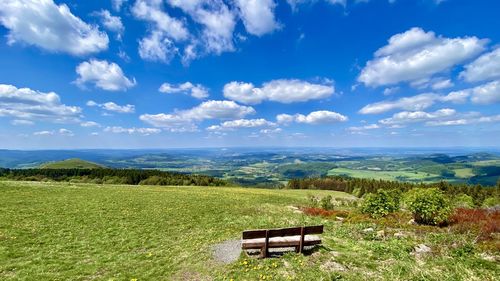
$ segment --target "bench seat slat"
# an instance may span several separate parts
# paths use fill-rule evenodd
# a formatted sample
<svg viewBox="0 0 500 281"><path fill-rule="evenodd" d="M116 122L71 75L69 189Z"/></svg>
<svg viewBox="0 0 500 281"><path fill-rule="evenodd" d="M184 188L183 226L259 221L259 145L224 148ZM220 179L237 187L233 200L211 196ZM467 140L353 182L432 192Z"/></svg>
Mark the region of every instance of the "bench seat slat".
<svg viewBox="0 0 500 281"><path fill-rule="evenodd" d="M301 235L295 235L293 236L277 237L273 237L269 239L269 243L268 248L288 247L292 247L297 246L300 244ZM246 239L242 240L242 249L259 249L263 247L265 242L265 238L255 238L253 239ZM304 238L304 246L311 246L321 244L321 238L316 235L306 235Z"/></svg>
<svg viewBox="0 0 500 281"><path fill-rule="evenodd" d="M271 229L269 231L269 237L274 237L295 236L301 234L301 227L295 227L291 228ZM265 237L266 233L266 229L261 229L257 230L248 230L243 232L242 237L244 239L250 239L261 238ZM317 226L310 226L304 227L304 235L313 234L323 234L323 225L319 225Z"/></svg>

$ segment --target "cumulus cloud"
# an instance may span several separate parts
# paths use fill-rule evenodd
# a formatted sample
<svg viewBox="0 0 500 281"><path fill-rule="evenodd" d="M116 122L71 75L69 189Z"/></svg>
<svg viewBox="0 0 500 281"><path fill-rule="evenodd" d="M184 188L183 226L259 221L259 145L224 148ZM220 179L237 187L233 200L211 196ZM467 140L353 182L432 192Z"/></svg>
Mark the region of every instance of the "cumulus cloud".
<svg viewBox="0 0 500 281"><path fill-rule="evenodd" d="M174 42L180 42L188 40L190 36L189 32L184 22L174 18L164 11L162 1L156 0L151 1L141 0L137 0L133 6L131 11L135 18L143 20L151 24L151 30L148 36L141 39L139 43L139 54L142 59L153 61L168 62L179 52Z"/></svg>
<svg viewBox="0 0 500 281"><path fill-rule="evenodd" d="M363 107L358 113L365 114L378 114L390 111L395 110L418 111L423 110L433 105L438 102L465 103L468 97L469 97L469 93L465 91L460 92L452 92L447 95L441 95L433 93L426 93L408 97L401 98L396 100L388 100L380 102L369 104Z"/></svg>
<svg viewBox="0 0 500 281"><path fill-rule="evenodd" d="M93 127L100 127L100 124L96 122L92 121L88 121L80 123L81 126L86 128Z"/></svg>
<svg viewBox="0 0 500 281"><path fill-rule="evenodd" d="M378 129L381 127L377 124L368 124L370 125L358 126L349 127L347 130L353 132L357 132L361 131L370 130Z"/></svg>
<svg viewBox="0 0 500 281"><path fill-rule="evenodd" d="M413 28L403 33L394 35L389 39L388 44L376 51L374 60L368 61L357 80L363 83L367 86L379 86L396 84L400 82L410 82L428 78L438 73L445 71L478 55L483 51L488 41L479 39L477 37L447 38L440 36L436 36L434 32L426 32L420 28Z"/></svg>
<svg viewBox="0 0 500 281"><path fill-rule="evenodd" d="M236 5L238 8L245 27L248 33L258 36L261 36L265 34L270 33L279 28L279 24L275 20L274 10L276 6L275 0L236 0Z"/></svg>
<svg viewBox="0 0 500 281"><path fill-rule="evenodd" d="M454 101L458 103L462 103L469 99L472 103L479 104L489 104L500 103L500 81L493 81L488 83L471 88L452 92L445 97L440 98L443 101Z"/></svg>
<svg viewBox="0 0 500 281"><path fill-rule="evenodd" d="M115 11L120 11L121 8L124 3L128 1L126 0L112 0L112 6Z"/></svg>
<svg viewBox="0 0 500 281"><path fill-rule="evenodd" d="M279 114L276 118L278 123L283 124L288 124L294 122L298 123L311 124L327 124L340 122L344 122L348 120L348 117L345 116L336 112L323 110L321 111L316 111L312 112L307 115L299 114L292 115L286 114Z"/></svg>
<svg viewBox="0 0 500 281"><path fill-rule="evenodd" d="M239 105L232 101L217 101L212 100L201 103L197 106L187 110L177 111L173 113L169 114L162 113L158 114L142 114L139 119L153 126L178 131L196 131L197 129L196 122L211 119L235 119L242 118L248 115L255 113L255 110L251 107Z"/></svg>
<svg viewBox="0 0 500 281"><path fill-rule="evenodd" d="M91 60L83 62L77 66L76 71L79 76L75 82L78 86L83 86L87 83L92 83L97 87L109 91L124 91L136 85L135 78L130 79L125 76L121 68L116 63L112 63L102 60L91 59Z"/></svg>
<svg viewBox="0 0 500 281"><path fill-rule="evenodd" d="M19 42L35 46L51 52L60 52L80 56L96 53L107 49L109 41L108 37L105 33L100 31L98 27L87 24L79 18L72 14L67 5L63 4L58 5L51 0L8 0L6 1L0 1L0 23L8 29L7 40L10 45Z"/></svg>
<svg viewBox="0 0 500 281"><path fill-rule="evenodd" d="M33 135L36 136L52 136L57 135L69 137L73 137L74 135L74 133L70 130L63 128L60 129L56 131L53 130L49 131L47 130L34 132Z"/></svg>
<svg viewBox="0 0 500 281"><path fill-rule="evenodd" d="M234 50L233 39L233 35L236 22L236 17L233 11L221 0L195 0L191 1L177 0L168 0L167 2L172 6L180 9L191 17L193 21L203 26L202 27L200 39L195 41L203 46L204 51L208 53L220 54L223 52Z"/></svg>
<svg viewBox="0 0 500 281"><path fill-rule="evenodd" d="M227 121L224 122L219 125L214 125L207 128L208 131L216 131L229 130L233 130L241 128L245 128L268 127L272 127L276 126L276 124L261 118L259 119L242 119Z"/></svg>
<svg viewBox="0 0 500 281"><path fill-rule="evenodd" d="M118 126L115 126L111 127L106 127L103 132L106 132L118 134L137 134L146 136L154 134L157 134L161 132L161 130L156 128L134 128L136 127L130 128L125 128Z"/></svg>
<svg viewBox="0 0 500 281"><path fill-rule="evenodd" d="M99 17L101 21L101 23L106 29L116 33L118 39L121 39L121 37L125 29L122 22L120 17L116 16L112 16L110 12L107 10L103 10L93 13L93 14Z"/></svg>
<svg viewBox="0 0 500 281"><path fill-rule="evenodd" d="M426 112L420 111L410 112L406 111L395 114L390 118L385 119L378 121L384 125L389 125L393 126L398 125L403 125L413 123L422 123L426 126L455 126L487 123L500 122L500 115L484 116L476 112L460 113L453 109L445 108L446 109L441 109L434 112Z"/></svg>
<svg viewBox="0 0 500 281"><path fill-rule="evenodd" d="M28 120L19 120L15 119L17 120L12 120L11 123L12 125L17 126L30 126L36 124L32 121Z"/></svg>
<svg viewBox="0 0 500 281"><path fill-rule="evenodd" d="M104 110L113 112L118 113L134 113L135 111L135 106L129 104L121 106L113 102L108 102L100 104L93 101L89 101L85 104L90 107L98 107L103 109Z"/></svg>
<svg viewBox="0 0 500 281"><path fill-rule="evenodd" d="M452 87L454 86L454 83L449 79L442 79L444 80L439 80L433 83L431 87L432 87L433 90L440 90Z"/></svg>
<svg viewBox="0 0 500 281"><path fill-rule="evenodd" d="M0 84L0 117L10 117L17 120L40 121L45 121L59 123L74 122L78 122L81 114L81 108L74 106L69 106L62 104L59 96L53 92L45 93L27 88L18 88L12 85Z"/></svg>
<svg viewBox="0 0 500 281"><path fill-rule="evenodd" d="M208 97L209 96L207 87L206 89L202 84L196 84L196 85L190 82L186 82L184 83L175 85L168 83L163 83L159 89L160 92L169 94L178 93L183 93L188 94L193 97L199 99L203 99Z"/></svg>
<svg viewBox="0 0 500 281"><path fill-rule="evenodd" d="M252 83L238 82L231 82L225 85L224 88L223 93L226 98L246 104L258 104L265 100L274 101L282 103L286 103L303 102L311 100L323 99L332 95L335 91L335 89L332 82L328 80L321 83L314 83L293 79L282 79L280 80L273 80L263 84L261 88L255 87Z"/></svg>
<svg viewBox="0 0 500 281"><path fill-rule="evenodd" d="M469 82L475 82L500 78L500 47L498 47L491 52L485 54L481 56L477 59L471 63L465 66L465 70L460 73L460 77Z"/></svg>
<svg viewBox="0 0 500 281"><path fill-rule="evenodd" d="M405 111L394 114L392 117L381 120L380 119L380 123L386 125L398 125L410 123L428 122L437 120L441 121L448 120L444 118L448 118L456 116L457 112L453 109L445 108L446 109L441 109L434 112L414 111Z"/></svg>

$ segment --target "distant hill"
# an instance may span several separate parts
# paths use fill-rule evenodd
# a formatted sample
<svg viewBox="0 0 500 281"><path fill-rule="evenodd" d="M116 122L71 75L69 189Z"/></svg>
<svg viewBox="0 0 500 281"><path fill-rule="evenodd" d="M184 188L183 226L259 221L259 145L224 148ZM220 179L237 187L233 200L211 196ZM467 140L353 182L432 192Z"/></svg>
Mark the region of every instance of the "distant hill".
<svg viewBox="0 0 500 281"><path fill-rule="evenodd" d="M95 163L76 158L72 158L74 159L69 159L61 161L44 163L40 167L40 168L45 169L98 169L105 168L105 167Z"/></svg>

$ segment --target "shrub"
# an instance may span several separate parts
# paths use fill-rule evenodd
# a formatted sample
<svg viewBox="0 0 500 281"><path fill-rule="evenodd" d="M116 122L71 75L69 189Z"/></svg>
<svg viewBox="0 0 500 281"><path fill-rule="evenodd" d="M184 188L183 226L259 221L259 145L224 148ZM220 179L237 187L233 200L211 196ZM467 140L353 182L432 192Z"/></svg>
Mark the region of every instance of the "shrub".
<svg viewBox="0 0 500 281"><path fill-rule="evenodd" d="M379 189L376 193L371 193L366 195L363 201L361 207L361 212L369 215L374 218L378 218L383 217L400 209L400 201L401 195L399 191L395 190L391 190L391 191Z"/></svg>
<svg viewBox="0 0 500 281"><path fill-rule="evenodd" d="M473 199L472 197L466 194L461 194L457 196L456 196L453 201L453 204L455 208L474 208L474 204Z"/></svg>
<svg viewBox="0 0 500 281"><path fill-rule="evenodd" d="M321 208L325 210L333 210L334 208L334 204L332 202L332 196L330 195L327 196L322 198L319 203Z"/></svg>
<svg viewBox="0 0 500 281"><path fill-rule="evenodd" d="M446 224L451 213L452 209L449 202L441 190L434 188L416 188L407 192L405 198L405 202L408 209L413 215L415 221L420 224L437 225Z"/></svg>
<svg viewBox="0 0 500 281"><path fill-rule="evenodd" d="M457 208L450 217L450 221L453 230L463 233L476 232L478 241L487 240L492 238L492 233L500 233L500 211L493 211L485 209L473 209Z"/></svg>
<svg viewBox="0 0 500 281"><path fill-rule="evenodd" d="M498 197L490 197L485 199L482 206L485 208L493 207L498 206L500 205L500 198Z"/></svg>

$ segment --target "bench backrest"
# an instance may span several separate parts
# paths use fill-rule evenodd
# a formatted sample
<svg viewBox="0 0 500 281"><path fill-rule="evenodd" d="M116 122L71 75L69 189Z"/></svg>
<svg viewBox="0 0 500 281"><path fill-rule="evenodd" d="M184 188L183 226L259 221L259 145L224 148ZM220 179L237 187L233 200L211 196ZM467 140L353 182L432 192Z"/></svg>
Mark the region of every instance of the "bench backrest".
<svg viewBox="0 0 500 281"><path fill-rule="evenodd" d="M282 237L300 235L302 234L302 227L294 227L292 228L268 229L269 230L264 229L256 230L247 230L242 233L242 239L266 238L266 232L268 232L268 238L277 237ZM313 234L323 234L323 225L319 225L317 226L309 226L303 227L304 231L304 235Z"/></svg>

